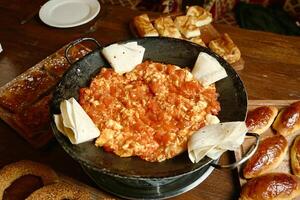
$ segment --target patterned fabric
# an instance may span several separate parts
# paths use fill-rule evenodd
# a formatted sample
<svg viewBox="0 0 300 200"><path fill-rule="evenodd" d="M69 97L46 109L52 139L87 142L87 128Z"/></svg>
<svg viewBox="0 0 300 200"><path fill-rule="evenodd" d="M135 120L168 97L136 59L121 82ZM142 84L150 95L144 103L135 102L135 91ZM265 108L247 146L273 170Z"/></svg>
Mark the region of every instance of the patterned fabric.
<svg viewBox="0 0 300 200"><path fill-rule="evenodd" d="M223 16L224 14L229 12L230 11L234 8L238 1L236 0L205 0L203 7L208 10L212 13L214 19L216 20Z"/></svg>
<svg viewBox="0 0 300 200"><path fill-rule="evenodd" d="M283 9L286 11L291 15L296 18L300 21L300 0L286 0L284 4Z"/></svg>
<svg viewBox="0 0 300 200"><path fill-rule="evenodd" d="M135 9L153 11L167 13L177 12L185 9L189 5L198 5L202 6L206 9L211 12L216 23L222 23L232 25L237 25L234 15L233 10L239 1L263 5L263 6L276 5L282 6L284 10L297 19L300 20L300 0L100 0L100 3L114 5L119 5Z"/></svg>
<svg viewBox="0 0 300 200"><path fill-rule="evenodd" d="M214 23L219 24L224 24L233 26L237 26L238 28L238 24L235 18L235 13L233 11L229 11L231 12L228 12L218 19L214 21Z"/></svg>

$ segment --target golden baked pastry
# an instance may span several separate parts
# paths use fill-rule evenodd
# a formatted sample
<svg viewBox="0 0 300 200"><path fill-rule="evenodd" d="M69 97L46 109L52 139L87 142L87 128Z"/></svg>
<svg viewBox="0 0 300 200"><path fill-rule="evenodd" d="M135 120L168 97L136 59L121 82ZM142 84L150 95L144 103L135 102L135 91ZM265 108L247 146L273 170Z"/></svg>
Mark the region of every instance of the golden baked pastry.
<svg viewBox="0 0 300 200"><path fill-rule="evenodd" d="M188 40L192 42L193 42L201 46L206 47L205 43L203 41L200 36L199 37L195 37Z"/></svg>
<svg viewBox="0 0 300 200"><path fill-rule="evenodd" d="M241 192L240 196L240 200L290 200L300 195L300 179L296 176L290 174L284 173L270 173L250 180L243 186Z"/></svg>
<svg viewBox="0 0 300 200"><path fill-rule="evenodd" d="M290 151L291 162L291 166L293 174L296 175L300 177L300 135L298 135L294 140L293 144Z"/></svg>
<svg viewBox="0 0 300 200"><path fill-rule="evenodd" d="M240 51L236 45L234 43L227 33L224 33L221 37L215 40L210 41L209 46L210 49L225 59L229 64L236 62L240 59L241 55Z"/></svg>
<svg viewBox="0 0 300 200"><path fill-rule="evenodd" d="M199 6L192 6L188 8L186 14L187 16L191 16L194 24L198 27L200 27L211 23L212 21L212 16L210 12Z"/></svg>
<svg viewBox="0 0 300 200"><path fill-rule="evenodd" d="M176 17L174 22L177 27L179 30L184 36L184 37L189 38L200 36L200 29L193 24L192 21L192 17L190 16L180 16Z"/></svg>
<svg viewBox="0 0 300 200"><path fill-rule="evenodd" d="M139 35L139 36L144 37L155 36L159 36L158 32L156 30L153 26L147 14L144 14L134 17L133 22L136 29Z"/></svg>
<svg viewBox="0 0 300 200"><path fill-rule="evenodd" d="M58 183L57 183L45 186L37 190L27 197L26 200L61 200L65 199L80 200L90 200L91 196L89 192L77 186L68 184L66 183L60 182Z"/></svg>
<svg viewBox="0 0 300 200"><path fill-rule="evenodd" d="M272 126L274 130L275 130L280 134L287 136L297 131L298 130L300 130L300 101L298 101L294 103L282 110L280 112Z"/></svg>
<svg viewBox="0 0 300 200"><path fill-rule="evenodd" d="M271 171L273 169L277 167L282 161L286 152L287 152L288 148L288 143L285 137L281 135L276 135L265 139L260 143L258 148L254 155L249 159L244 167L243 172L244 177L248 179L251 178L256 177Z"/></svg>
<svg viewBox="0 0 300 200"><path fill-rule="evenodd" d="M14 118L14 123L16 127L16 128L20 129L20 132L26 136L28 138L32 138L38 135L42 132L44 132L50 130L50 122L49 124L50 118L50 102L52 98L52 94L49 94L28 108L23 110L22 112L16 114Z"/></svg>
<svg viewBox="0 0 300 200"><path fill-rule="evenodd" d="M158 18L154 21L154 25L157 30L158 31L160 36L176 38L182 38L180 33L176 26L175 25L171 17L169 16L167 17L162 17Z"/></svg>
<svg viewBox="0 0 300 200"><path fill-rule="evenodd" d="M27 175L34 175L40 177L44 185L47 185L52 184L58 182L58 177L54 170L53 170L49 167L43 164L27 160L23 160L4 166L0 171L0 199L2 199L4 191L16 180L22 176Z"/></svg>
<svg viewBox="0 0 300 200"><path fill-rule="evenodd" d="M248 112L246 120L246 124L249 132L254 133L260 134L266 131L272 124L274 120L278 113L278 109L276 107L272 106L260 106L262 107L255 108L255 109Z"/></svg>
<svg viewBox="0 0 300 200"><path fill-rule="evenodd" d="M29 69L26 74L23 74L9 83L0 89L0 106L14 113L20 112L22 110L26 107L38 100L41 95L48 91L52 87L53 87L59 82L45 71L38 69Z"/></svg>
<svg viewBox="0 0 300 200"><path fill-rule="evenodd" d="M55 86L60 80L64 73L70 66L65 57L64 58L65 51L64 53L65 48L61 48L60 50L46 58L42 61L29 69L2 87L0 89L0 118L3 120L13 128L27 141L34 147L41 147L48 143L53 136L50 126L50 119L49 106L52 95L52 91ZM91 51L88 47L78 44L71 48L69 52L69 59L74 62Z"/></svg>

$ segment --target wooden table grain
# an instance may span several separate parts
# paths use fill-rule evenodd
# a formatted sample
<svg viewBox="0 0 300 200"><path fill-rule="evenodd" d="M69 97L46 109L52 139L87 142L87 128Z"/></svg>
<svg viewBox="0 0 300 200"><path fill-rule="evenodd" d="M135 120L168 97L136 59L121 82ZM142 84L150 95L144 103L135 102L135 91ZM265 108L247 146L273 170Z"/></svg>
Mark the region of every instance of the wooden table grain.
<svg viewBox="0 0 300 200"><path fill-rule="evenodd" d="M38 2L38 0L32 1L26 0L0 1L0 41L4 50L0 55L0 87L24 71L29 68L67 43L81 37L94 37L103 45L133 37L129 28L129 23L132 17L140 13L126 8L102 5L100 13L97 18L86 24L79 27L64 29L53 28L42 23L37 16L22 26L19 22L37 5L31 2ZM256 31L251 31L229 26L215 24L216 29L222 33L227 32L238 46L245 61L245 68L238 72L244 83L250 99L300 99L300 38ZM0 121L0 166L22 159L30 159L46 163L64 175L72 177L84 183L95 186L91 180L85 175L79 165L66 154L55 141L47 149L37 150L32 148L12 129L2 121ZM223 200L238 199L239 186L235 171L223 170L214 170L212 174L201 184L192 190L175 198L177 200ZM233 154L227 153L222 157L221 162L225 163L234 161ZM150 16L159 16L159 13L149 13Z"/></svg>

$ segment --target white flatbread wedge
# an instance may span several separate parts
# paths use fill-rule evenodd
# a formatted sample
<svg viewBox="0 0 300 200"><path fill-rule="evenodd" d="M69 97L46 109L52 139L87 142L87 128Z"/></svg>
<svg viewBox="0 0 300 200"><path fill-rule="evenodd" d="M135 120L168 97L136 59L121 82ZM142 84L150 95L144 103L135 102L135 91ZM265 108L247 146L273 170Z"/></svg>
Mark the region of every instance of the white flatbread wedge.
<svg viewBox="0 0 300 200"><path fill-rule="evenodd" d="M238 148L242 143L248 130L244 122L227 122L221 123L216 124L208 125L202 128L196 132L189 138L188 145L188 151L190 160L194 163L199 162L205 155L213 159L216 159L222 155L225 151L230 150L234 150Z"/></svg>
<svg viewBox="0 0 300 200"><path fill-rule="evenodd" d="M206 87L228 76L225 70L215 58L206 53L202 52L200 52L197 59L192 71L193 76L205 87Z"/></svg>
<svg viewBox="0 0 300 200"><path fill-rule="evenodd" d="M121 74L132 71L135 67L143 61L144 51L145 53L145 48L139 45L135 42L129 42L131 43L121 44L113 44L104 48L103 47L102 53L107 60L110 64L113 69L118 73Z"/></svg>
<svg viewBox="0 0 300 200"><path fill-rule="evenodd" d="M63 133L66 137L67 136L72 144L78 144L89 141L93 139L98 137L100 135L100 131L99 130L77 101L73 98L70 98L72 99L62 101L61 105L60 106L61 111L61 115L54 115L54 119L57 127L59 131Z"/></svg>

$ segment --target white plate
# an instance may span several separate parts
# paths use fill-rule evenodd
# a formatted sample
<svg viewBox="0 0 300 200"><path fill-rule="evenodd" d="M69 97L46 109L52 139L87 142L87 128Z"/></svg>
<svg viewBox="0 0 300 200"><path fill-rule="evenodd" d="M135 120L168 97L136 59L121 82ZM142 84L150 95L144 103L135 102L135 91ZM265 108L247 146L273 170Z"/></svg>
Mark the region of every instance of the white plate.
<svg viewBox="0 0 300 200"><path fill-rule="evenodd" d="M100 10L100 3L96 0L50 0L42 6L39 12L39 16L42 21L46 24L50 26L61 28L65 28L78 26L88 22L96 17Z"/></svg>

